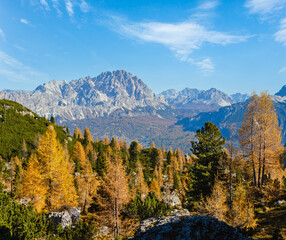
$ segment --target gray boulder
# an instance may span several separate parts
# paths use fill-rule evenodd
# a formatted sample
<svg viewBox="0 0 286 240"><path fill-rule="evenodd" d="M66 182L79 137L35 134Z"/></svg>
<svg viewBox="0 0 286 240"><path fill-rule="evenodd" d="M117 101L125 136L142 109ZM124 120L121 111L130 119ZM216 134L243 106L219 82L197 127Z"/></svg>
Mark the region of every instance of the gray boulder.
<svg viewBox="0 0 286 240"><path fill-rule="evenodd" d="M170 193L166 192L163 196L162 201L166 204L173 207L180 206L181 206L181 201L177 192L175 191L174 191Z"/></svg>
<svg viewBox="0 0 286 240"><path fill-rule="evenodd" d="M70 226L74 223L78 221L80 218L80 208L66 208L65 210L58 212L52 212L47 215L47 220L51 219L53 223L55 228L60 224L62 225L63 229Z"/></svg>
<svg viewBox="0 0 286 240"><path fill-rule="evenodd" d="M201 240L201 239L208 240L246 240L251 239L239 233L237 229L230 226L223 222L216 219L203 216L190 216L190 214L187 210L183 209L172 213L168 216L159 218L153 218L147 219L141 222L138 231L135 235L134 240L180 240L190 239Z"/></svg>

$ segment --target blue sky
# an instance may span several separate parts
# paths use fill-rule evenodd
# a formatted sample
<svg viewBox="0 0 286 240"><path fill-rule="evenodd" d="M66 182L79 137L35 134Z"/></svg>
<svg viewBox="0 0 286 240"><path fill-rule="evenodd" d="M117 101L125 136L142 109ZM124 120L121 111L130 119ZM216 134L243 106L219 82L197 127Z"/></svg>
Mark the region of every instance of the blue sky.
<svg viewBox="0 0 286 240"><path fill-rule="evenodd" d="M258 91L267 90L272 94L276 93L286 82L286 0L192 0L186 1L154 0L14 0L1 0L0 5L0 89L15 89L32 90L39 85L52 79L69 81L87 76L96 76L102 72L123 69L139 77L156 93L172 88L180 90L186 87L202 89L216 88L230 94L238 92L250 93L254 90Z"/></svg>

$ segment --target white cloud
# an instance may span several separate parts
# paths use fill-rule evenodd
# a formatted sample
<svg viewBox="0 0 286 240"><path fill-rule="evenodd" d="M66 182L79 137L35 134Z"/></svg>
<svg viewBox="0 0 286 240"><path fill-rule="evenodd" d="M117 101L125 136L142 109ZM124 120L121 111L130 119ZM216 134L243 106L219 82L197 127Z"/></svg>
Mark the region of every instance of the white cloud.
<svg viewBox="0 0 286 240"><path fill-rule="evenodd" d="M208 74L214 71L215 67L214 64L210 58L206 58L202 60L196 61L193 59L189 58L188 61L189 62L195 65L201 69L204 73Z"/></svg>
<svg viewBox="0 0 286 240"><path fill-rule="evenodd" d="M209 58L199 61L195 61L191 56L192 51L200 49L204 45L208 44L225 45L237 43L245 41L250 37L246 36L233 35L226 33L210 30L205 27L190 20L188 21L176 23L146 22L130 22L117 17L112 17L112 22L110 23L113 30L117 32L123 36L149 42L161 44L165 46L175 53L175 56L181 60L194 64L204 70L213 71L214 66Z"/></svg>
<svg viewBox="0 0 286 240"><path fill-rule="evenodd" d="M281 68L278 72L278 73L282 73L286 71L286 67Z"/></svg>
<svg viewBox="0 0 286 240"><path fill-rule="evenodd" d="M20 20L21 23L29 25L29 21L23 18Z"/></svg>
<svg viewBox="0 0 286 240"><path fill-rule="evenodd" d="M18 45L14 45L14 47L21 51L26 52L26 49Z"/></svg>
<svg viewBox="0 0 286 240"><path fill-rule="evenodd" d="M74 13L73 9L73 5L71 1L72 0L65 0L65 3L66 9L70 17L72 17Z"/></svg>
<svg viewBox="0 0 286 240"><path fill-rule="evenodd" d="M4 77L6 81L19 82L32 82L36 81L40 79L48 79L48 75L39 72L30 67L25 65L14 58L1 51L0 52L0 76Z"/></svg>
<svg viewBox="0 0 286 240"><path fill-rule="evenodd" d="M82 0L80 6L81 11L85 13L89 11L90 9L90 7L86 1Z"/></svg>
<svg viewBox="0 0 286 240"><path fill-rule="evenodd" d="M275 33L274 36L276 41L281 43L286 46L286 18L285 18L281 20L280 25L280 30Z"/></svg>
<svg viewBox="0 0 286 240"><path fill-rule="evenodd" d="M284 8L286 3L286 0L247 0L246 4L245 2L245 7L249 8L251 14L265 14L272 13L275 11L280 10Z"/></svg>
<svg viewBox="0 0 286 240"><path fill-rule="evenodd" d="M52 0L53 6L56 10L59 17L60 15L61 17L62 13L59 8L59 4L58 0Z"/></svg>
<svg viewBox="0 0 286 240"><path fill-rule="evenodd" d="M49 10L49 6L46 0L40 0L40 2L44 7L46 10Z"/></svg>
<svg viewBox="0 0 286 240"><path fill-rule="evenodd" d="M63 10L61 9L62 5L63 5L69 16L72 17L74 16L76 10L80 9L81 12L86 13L90 11L91 7L86 0L50 0L50 2L47 0L29 0L31 5L36 6L40 6L45 10L50 10L50 6L51 4L52 8L56 10L58 16L61 17L63 13Z"/></svg>
<svg viewBox="0 0 286 240"><path fill-rule="evenodd" d="M4 31L0 28L0 38L3 40L1 41L5 41L5 35Z"/></svg>
<svg viewBox="0 0 286 240"><path fill-rule="evenodd" d="M210 10L216 8L219 4L219 2L217 1L210 1L206 2L200 5L197 9L202 10Z"/></svg>

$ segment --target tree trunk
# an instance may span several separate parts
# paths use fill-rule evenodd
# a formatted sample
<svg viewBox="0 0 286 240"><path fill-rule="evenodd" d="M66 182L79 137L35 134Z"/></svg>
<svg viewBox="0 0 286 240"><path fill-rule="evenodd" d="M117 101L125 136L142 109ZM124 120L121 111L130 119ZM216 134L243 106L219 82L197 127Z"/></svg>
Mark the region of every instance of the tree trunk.
<svg viewBox="0 0 286 240"><path fill-rule="evenodd" d="M256 183L256 172L255 168L254 155L254 151L253 136L253 125L251 128L251 157L253 172L253 182L254 186L258 185Z"/></svg>
<svg viewBox="0 0 286 240"><path fill-rule="evenodd" d="M263 156L262 171L262 178L261 185L263 185L264 184L265 172L266 158L266 154L265 153L266 147L264 142L264 152Z"/></svg>

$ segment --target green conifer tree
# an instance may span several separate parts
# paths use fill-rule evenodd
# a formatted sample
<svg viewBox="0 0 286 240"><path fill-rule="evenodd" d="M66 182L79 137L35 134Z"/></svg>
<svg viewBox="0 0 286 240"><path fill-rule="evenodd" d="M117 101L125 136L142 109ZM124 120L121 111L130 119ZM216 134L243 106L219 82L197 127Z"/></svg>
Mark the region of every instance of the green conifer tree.
<svg viewBox="0 0 286 240"><path fill-rule="evenodd" d="M206 122L203 128L197 131L196 135L197 141L191 141L191 149L192 153L196 156L194 165L190 171L191 181L191 198L196 201L200 199L201 196L205 197L210 195L216 177L218 173L219 167L219 161L227 156L223 150L223 146L225 143L225 138L221 134L219 130L216 125L210 122Z"/></svg>

